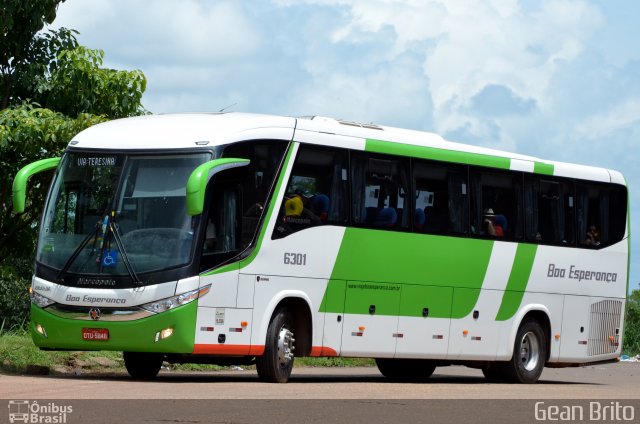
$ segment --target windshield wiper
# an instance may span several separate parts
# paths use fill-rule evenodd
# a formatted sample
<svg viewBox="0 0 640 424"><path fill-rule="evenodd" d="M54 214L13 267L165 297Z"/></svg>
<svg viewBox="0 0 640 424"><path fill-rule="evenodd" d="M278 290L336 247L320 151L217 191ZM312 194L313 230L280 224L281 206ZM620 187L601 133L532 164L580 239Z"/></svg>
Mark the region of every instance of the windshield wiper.
<svg viewBox="0 0 640 424"><path fill-rule="evenodd" d="M112 234L118 248L121 254L125 267L131 278L133 283L138 284L142 284L133 267L126 251L120 235L118 226L115 223L115 214L113 211L109 218L108 225L108 234Z"/></svg>
<svg viewBox="0 0 640 424"><path fill-rule="evenodd" d="M94 239L94 243L98 236L101 226L101 222L102 221L98 220L95 225L95 232L89 232L81 242L72 253L71 255L57 275L56 278L56 282L59 283L64 282L63 276L65 275L70 267L80 254L87 245L92 238Z"/></svg>

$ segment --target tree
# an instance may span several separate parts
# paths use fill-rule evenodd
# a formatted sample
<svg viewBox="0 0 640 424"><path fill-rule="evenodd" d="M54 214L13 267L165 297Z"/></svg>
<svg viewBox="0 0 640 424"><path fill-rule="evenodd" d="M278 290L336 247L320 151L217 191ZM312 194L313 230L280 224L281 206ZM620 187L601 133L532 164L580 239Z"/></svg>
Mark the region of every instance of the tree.
<svg viewBox="0 0 640 424"><path fill-rule="evenodd" d="M26 213L18 216L13 214L11 200L13 178L22 166L39 159L59 156L73 136L80 131L94 124L108 120L107 118L88 114L81 114L76 118L70 118L56 112L26 104L21 106L0 111L0 259L12 258L11 263L17 258L32 259L35 243L36 229L52 174L46 173L34 176L29 185Z"/></svg>
<svg viewBox="0 0 640 424"><path fill-rule="evenodd" d="M61 51L57 58L57 64L48 81L42 85L41 91L46 94L47 98L43 105L69 116L76 116L81 113L87 113L117 118L139 115L146 112L141 103L142 96L146 88L146 78L140 70L127 71L102 68L104 52L100 50L94 50L79 46L74 49Z"/></svg>
<svg viewBox="0 0 640 424"><path fill-rule="evenodd" d="M104 52L79 46L76 39L76 31L63 28L40 33L44 25L53 22L58 5L65 0L2 0L0 7L0 278L0 330L22 325L27 320L29 303L26 294L32 266L36 240L37 228L52 175L51 172L35 175L29 183L26 213L18 216L12 214L12 180L20 168L36 160L59 156L75 134L92 125L111 119L147 113L140 102L146 87L146 79L142 71L121 71L102 68Z"/></svg>
<svg viewBox="0 0 640 424"><path fill-rule="evenodd" d="M67 37L73 33L63 31L61 40L53 34L49 40L54 42L47 44L47 40L35 35L46 25L52 23L55 18L58 5L66 0L3 0L0 9L0 83L3 90L2 95L1 109L8 107L11 101L13 88L19 78L15 75L27 64L47 62L48 57L50 62L56 57L57 51L52 55L51 47L55 49L56 45L64 45L70 43L75 43L75 38Z"/></svg>
<svg viewBox="0 0 640 424"><path fill-rule="evenodd" d="M623 343L624 351L632 356L635 355L640 354L640 290L636 289L630 293L627 300L624 330L624 339Z"/></svg>

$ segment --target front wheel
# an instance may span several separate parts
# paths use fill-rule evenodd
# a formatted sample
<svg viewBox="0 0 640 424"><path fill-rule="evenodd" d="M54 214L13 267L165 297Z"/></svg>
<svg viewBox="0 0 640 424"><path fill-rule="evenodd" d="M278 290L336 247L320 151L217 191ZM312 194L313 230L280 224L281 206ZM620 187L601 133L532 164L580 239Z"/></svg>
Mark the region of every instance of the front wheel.
<svg viewBox="0 0 640 424"><path fill-rule="evenodd" d="M123 356L126 368L131 377L135 379L146 380L153 379L157 375L161 368L164 358L162 354L137 352L123 352Z"/></svg>
<svg viewBox="0 0 640 424"><path fill-rule="evenodd" d="M532 319L528 319L522 323L517 333L514 345L514 351L512 359L504 365L504 374L509 381L528 384L537 382L543 370L546 361L547 345L544 331L538 322Z"/></svg>
<svg viewBox="0 0 640 424"><path fill-rule="evenodd" d="M290 311L286 308L280 308L274 314L268 327L264 354L256 359L256 366L258 374L261 380L268 382L281 383L286 383L288 380L292 371L294 360L295 343L293 321Z"/></svg>

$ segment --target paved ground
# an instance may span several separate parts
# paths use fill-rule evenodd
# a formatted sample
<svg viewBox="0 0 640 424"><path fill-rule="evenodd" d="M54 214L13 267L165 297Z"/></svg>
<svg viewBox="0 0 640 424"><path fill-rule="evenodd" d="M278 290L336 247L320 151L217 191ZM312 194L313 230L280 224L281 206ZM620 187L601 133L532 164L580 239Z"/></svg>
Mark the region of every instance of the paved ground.
<svg viewBox="0 0 640 424"><path fill-rule="evenodd" d="M640 422L640 363L618 363L583 368L545 369L539 383L534 385L490 384L485 382L480 371L457 366L438 368L429 383L403 384L387 382L374 368L297 368L289 384L268 384L258 381L255 371L200 372L186 373L162 372L157 380L152 382L133 381L125 373L116 375L20 376L0 375L0 397L8 407L0 406L0 423L9 422L10 413L18 408L14 401L28 402L31 411L39 411L31 422L100 423L260 423L347 423L351 424L400 423L537 423L559 417L551 414L568 410L585 415L569 416L568 422Z"/></svg>
<svg viewBox="0 0 640 424"><path fill-rule="evenodd" d="M287 384L268 384L260 382L255 371L202 372L178 373L162 371L155 382L140 382L131 380L125 373L113 375L73 375L61 377L39 376L14 376L0 375L0 399L29 398L34 399L640 399L640 363L622 363L563 369L545 369L538 385L489 384L484 380L481 371L458 366L438 368L428 383L408 384L386 382L375 367L359 368L295 368L291 381Z"/></svg>

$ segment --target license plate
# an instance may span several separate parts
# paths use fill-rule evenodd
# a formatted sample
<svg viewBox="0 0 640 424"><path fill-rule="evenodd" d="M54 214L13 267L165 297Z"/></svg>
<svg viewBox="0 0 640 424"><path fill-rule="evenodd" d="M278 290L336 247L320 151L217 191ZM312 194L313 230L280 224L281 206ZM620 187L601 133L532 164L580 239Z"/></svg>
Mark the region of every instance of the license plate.
<svg viewBox="0 0 640 424"><path fill-rule="evenodd" d="M109 340L109 333L108 329L96 328L82 328L82 336L83 340L90 341L105 341Z"/></svg>

